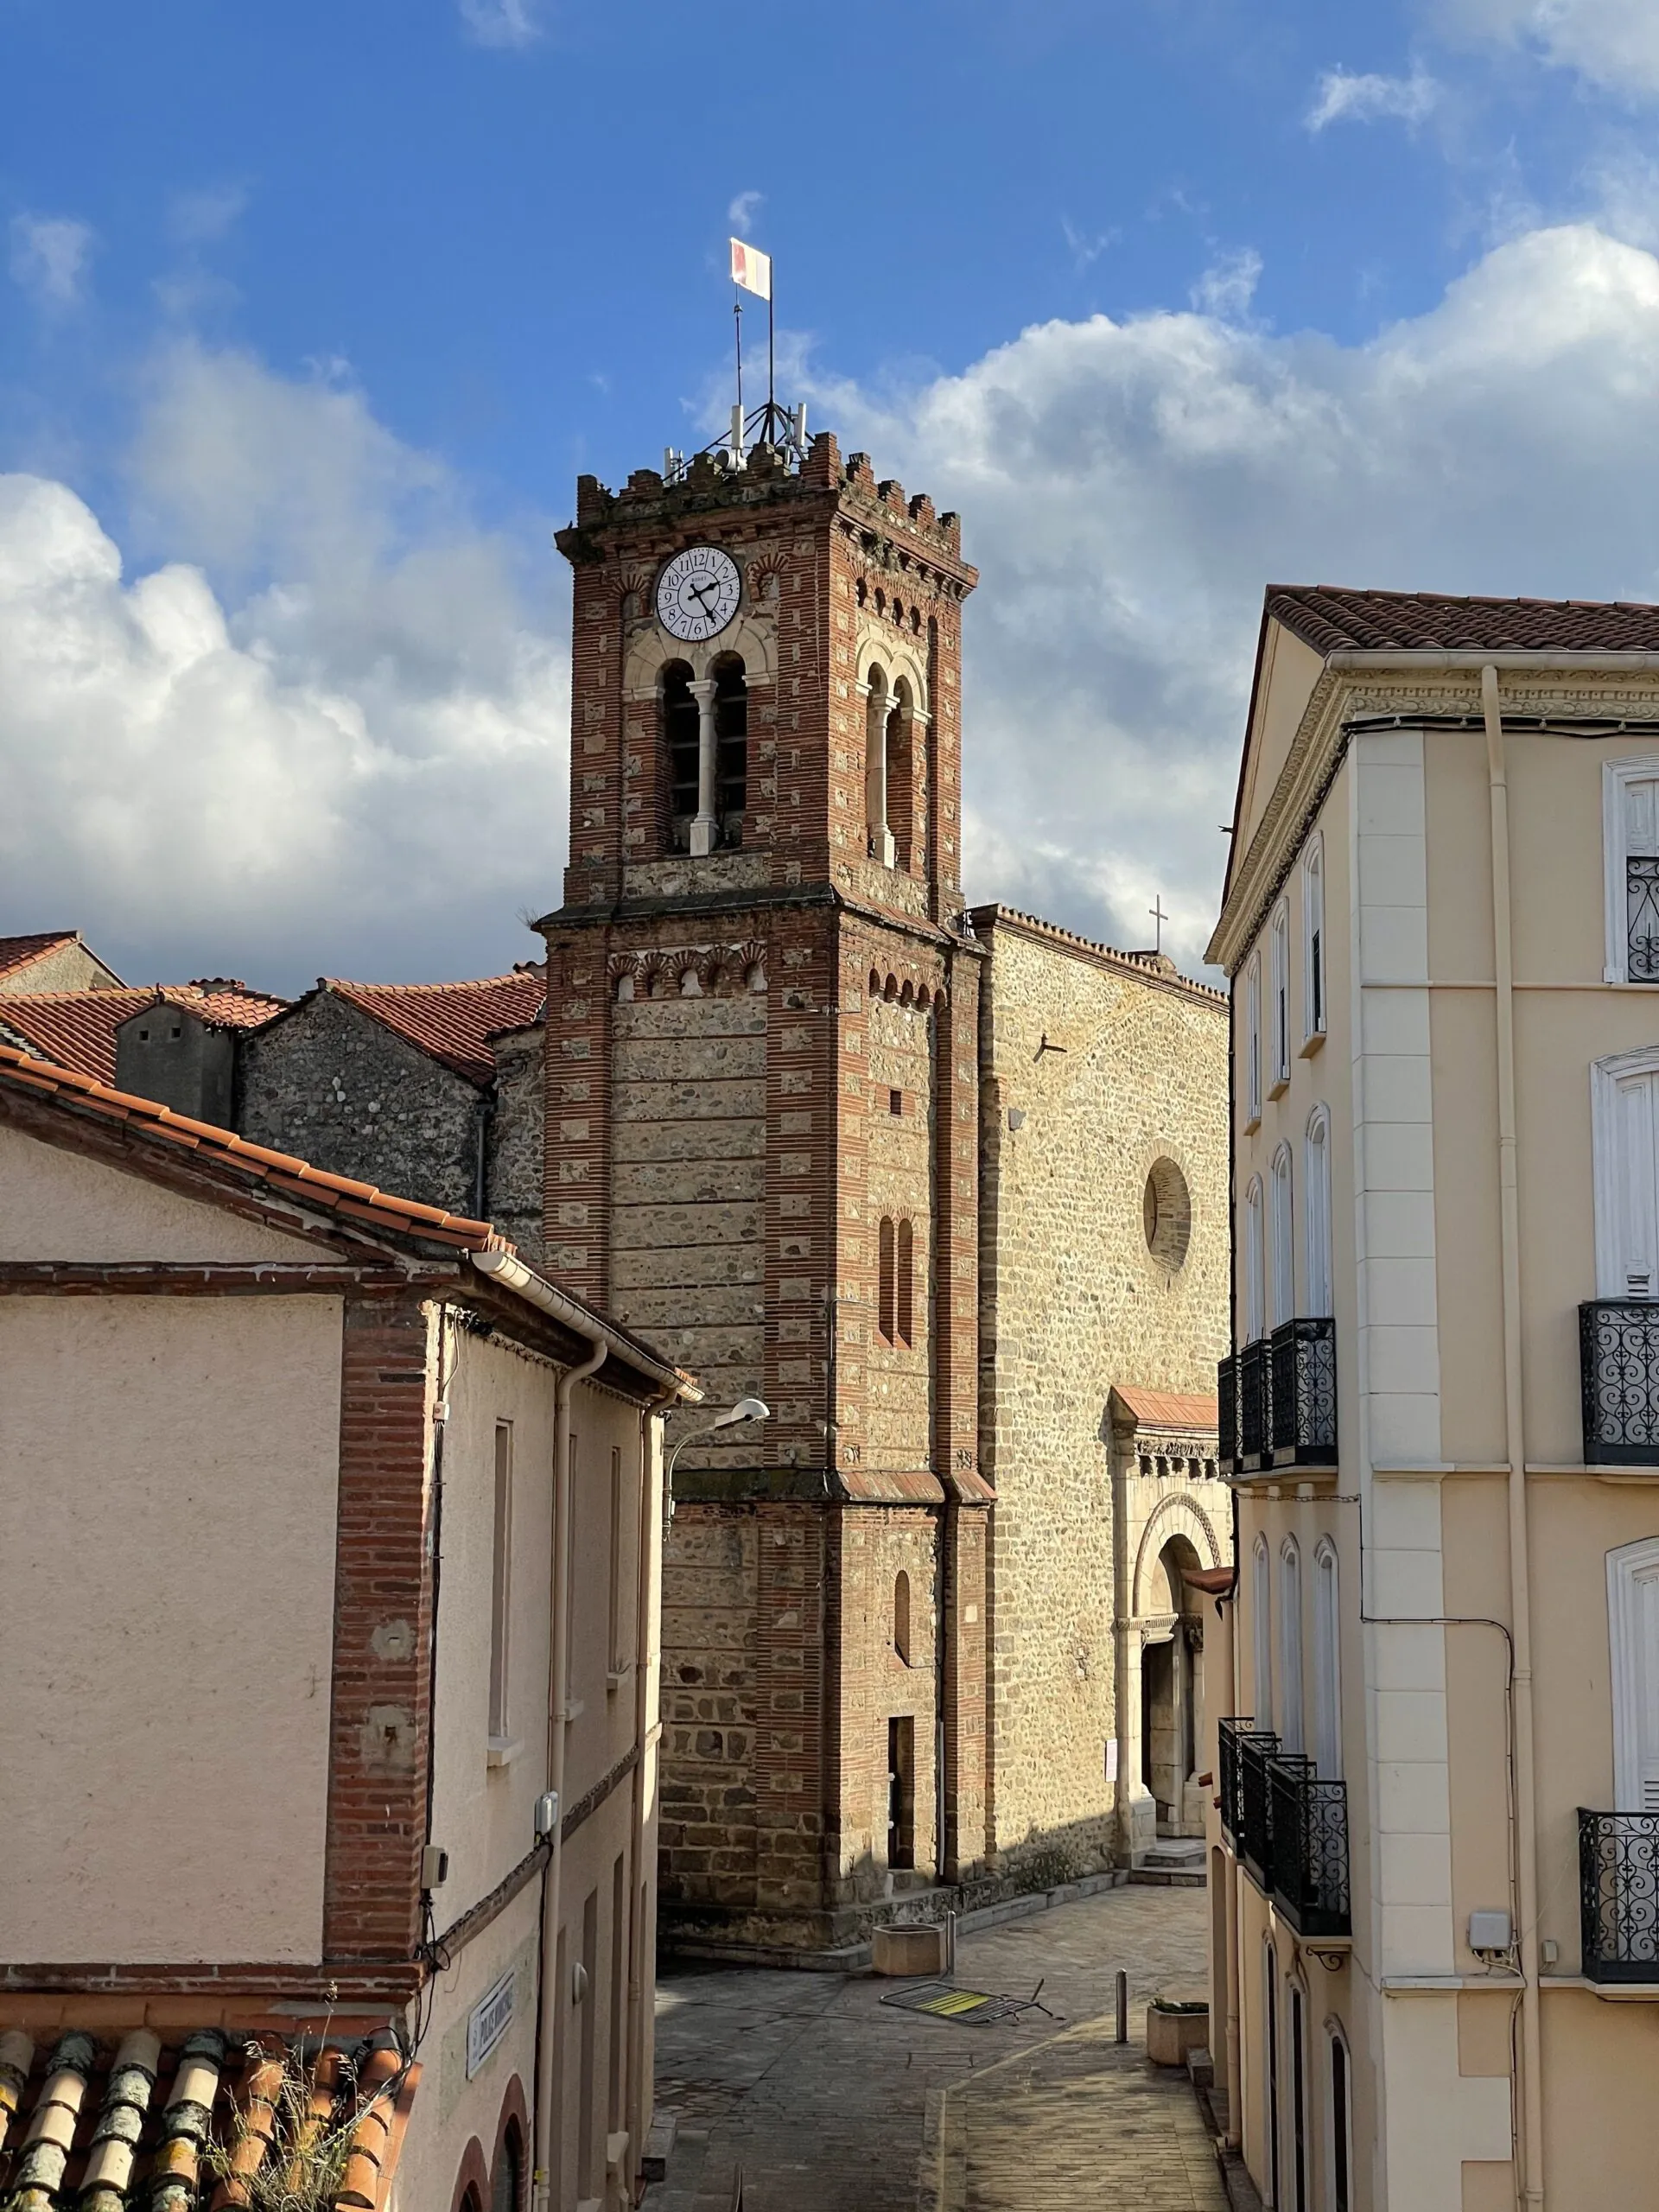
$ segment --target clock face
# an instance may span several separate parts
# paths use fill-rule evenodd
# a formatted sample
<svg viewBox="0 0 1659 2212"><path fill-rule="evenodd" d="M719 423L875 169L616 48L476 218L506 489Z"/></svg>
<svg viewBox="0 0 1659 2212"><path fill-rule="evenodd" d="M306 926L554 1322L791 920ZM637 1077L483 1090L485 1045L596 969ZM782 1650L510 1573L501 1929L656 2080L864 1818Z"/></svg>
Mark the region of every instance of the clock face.
<svg viewBox="0 0 1659 2212"><path fill-rule="evenodd" d="M658 620L672 637L686 642L702 642L721 632L735 617L741 595L741 575L728 554L713 546L692 546L676 556L663 569L657 584L656 606Z"/></svg>

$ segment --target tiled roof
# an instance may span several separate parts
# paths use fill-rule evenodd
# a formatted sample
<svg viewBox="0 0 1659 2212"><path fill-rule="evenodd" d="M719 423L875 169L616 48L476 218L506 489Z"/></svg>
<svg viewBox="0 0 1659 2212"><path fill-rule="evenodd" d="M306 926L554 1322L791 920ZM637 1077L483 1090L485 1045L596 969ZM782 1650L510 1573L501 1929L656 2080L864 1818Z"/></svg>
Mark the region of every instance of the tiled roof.
<svg viewBox="0 0 1659 2212"><path fill-rule="evenodd" d="M9 2205L45 2208L78 2203L105 2212L146 2203L162 2212L264 2201L261 2181L285 2179L292 2201L339 2212L379 2212L386 2205L421 2069L385 2034L348 2048L306 2046L272 2036L239 2037L210 2028L168 2042L147 2028L106 2039L77 2028L40 2048L21 2030L0 2033L0 2187Z"/></svg>
<svg viewBox="0 0 1659 2212"><path fill-rule="evenodd" d="M10 1031L39 1055L107 1084L116 1079L116 1031L130 1015L163 1001L183 1006L213 1027L249 1029L261 1027L286 1007L287 1001L243 988L204 992L194 986L156 986L143 988L9 995L0 998L0 1035Z"/></svg>
<svg viewBox="0 0 1659 2212"><path fill-rule="evenodd" d="M1216 1432L1219 1413L1215 1395L1173 1393L1119 1384L1114 1386L1115 1394L1141 1427L1177 1431L1187 1433Z"/></svg>
<svg viewBox="0 0 1659 2212"><path fill-rule="evenodd" d="M497 1033L528 1026L538 1018L545 1000L545 969L526 963L504 976L450 983L414 985L368 985L333 978L322 979L321 988L352 1001L423 1052L482 1087L493 1082L498 1070L489 1039Z"/></svg>
<svg viewBox="0 0 1659 2212"><path fill-rule="evenodd" d="M71 930L0 937L0 976L10 975L31 964L47 954L74 941L78 933Z"/></svg>
<svg viewBox="0 0 1659 2212"><path fill-rule="evenodd" d="M292 1156L276 1152L96 1080L0 1044L0 1084L57 1096L66 1103L124 1123L139 1138L193 1151L203 1160L231 1166L252 1180L358 1223L391 1229L454 1247L478 1250L512 1249L488 1224L381 1192L367 1184L327 1173Z"/></svg>
<svg viewBox="0 0 1659 2212"><path fill-rule="evenodd" d="M1629 652L1659 652L1659 604L1469 597L1317 587L1268 587L1264 611L1322 654L1341 650L1382 651Z"/></svg>

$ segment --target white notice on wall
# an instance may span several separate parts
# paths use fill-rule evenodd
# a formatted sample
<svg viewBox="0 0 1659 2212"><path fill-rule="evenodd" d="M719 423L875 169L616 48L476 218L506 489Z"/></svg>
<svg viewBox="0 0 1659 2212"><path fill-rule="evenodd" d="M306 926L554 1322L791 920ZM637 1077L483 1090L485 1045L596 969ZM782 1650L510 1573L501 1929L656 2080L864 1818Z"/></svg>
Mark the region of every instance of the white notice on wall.
<svg viewBox="0 0 1659 2212"><path fill-rule="evenodd" d="M514 2016L515 1978L511 1967L492 1986L468 2016L467 2073L468 2080L474 2076L506 2031Z"/></svg>
<svg viewBox="0 0 1659 2212"><path fill-rule="evenodd" d="M1115 1738L1106 1741L1104 1746L1104 1777L1107 1783L1115 1783L1117 1778L1118 1766L1118 1744Z"/></svg>

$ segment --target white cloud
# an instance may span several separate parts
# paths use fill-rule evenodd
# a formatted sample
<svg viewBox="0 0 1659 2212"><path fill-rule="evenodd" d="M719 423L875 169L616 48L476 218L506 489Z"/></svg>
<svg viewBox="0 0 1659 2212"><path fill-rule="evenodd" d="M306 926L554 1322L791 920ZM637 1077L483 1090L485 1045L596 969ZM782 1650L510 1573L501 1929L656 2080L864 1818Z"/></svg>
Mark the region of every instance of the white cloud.
<svg viewBox="0 0 1659 2212"><path fill-rule="evenodd" d="M524 48L536 42L543 35L540 0L458 0L461 16L469 35L480 45L502 48Z"/></svg>
<svg viewBox="0 0 1659 2212"><path fill-rule="evenodd" d="M239 184L221 183L175 195L170 211L170 227L175 239L183 245L191 246L215 243L224 238L245 213L248 198L246 188Z"/></svg>
<svg viewBox="0 0 1659 2212"><path fill-rule="evenodd" d="M1224 321L1237 321L1248 315L1263 266L1260 253L1249 248L1231 251L1205 270L1191 290L1192 304L1208 315Z"/></svg>
<svg viewBox="0 0 1659 2212"><path fill-rule="evenodd" d="M1586 226L1537 231L1491 251L1428 313L1353 348L1314 334L1287 337L1197 312L1039 325L957 375L890 402L844 385L815 393L815 413L890 474L964 514L966 550L982 575L968 613L966 875L971 896L1002 896L1121 945L1149 943L1154 891L1175 918L1164 940L1187 963L1198 960L1215 912L1262 592L1270 581L1586 597L1659 597L1659 551L1650 520L1659 499L1659 260Z"/></svg>
<svg viewBox="0 0 1659 2212"><path fill-rule="evenodd" d="M1122 230L1114 226L1096 234L1090 234L1074 225L1067 216L1061 215L1061 229L1076 269L1081 274L1122 238Z"/></svg>
<svg viewBox="0 0 1659 2212"><path fill-rule="evenodd" d="M10 226L10 271L15 282L49 308L73 306L82 296L95 234L89 225L73 219L20 213L13 217Z"/></svg>
<svg viewBox="0 0 1659 2212"><path fill-rule="evenodd" d="M516 546L473 527L440 468L391 437L354 393L288 385L248 359L183 348L158 370L134 467L142 531L167 543L174 556L145 575L124 575L121 552L86 505L61 482L0 475L0 931L65 912L135 978L223 970L296 987L322 970L394 976L486 972L536 951L517 917L557 903L563 854L569 684L563 643L525 613Z"/></svg>
<svg viewBox="0 0 1659 2212"><path fill-rule="evenodd" d="M1574 69L1595 83L1630 98L1659 94L1659 11L1651 0L1448 0L1434 10L1437 29L1529 48L1553 64Z"/></svg>
<svg viewBox="0 0 1659 2212"><path fill-rule="evenodd" d="M1440 99L1441 86L1417 67L1406 78L1372 73L1351 73L1339 67L1321 74L1317 86L1313 103L1306 119L1307 128L1317 134L1335 121L1367 121L1390 118L1414 124L1426 118Z"/></svg>
<svg viewBox="0 0 1659 2212"><path fill-rule="evenodd" d="M737 194L730 202L727 210L728 220L738 232L745 232L766 201L766 194L758 189L748 189Z"/></svg>

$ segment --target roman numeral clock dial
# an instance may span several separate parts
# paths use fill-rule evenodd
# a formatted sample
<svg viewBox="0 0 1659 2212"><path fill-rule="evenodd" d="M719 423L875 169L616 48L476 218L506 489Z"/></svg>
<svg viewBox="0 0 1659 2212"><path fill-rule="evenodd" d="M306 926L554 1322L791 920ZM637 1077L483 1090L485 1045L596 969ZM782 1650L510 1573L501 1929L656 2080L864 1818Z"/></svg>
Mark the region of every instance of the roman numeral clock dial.
<svg viewBox="0 0 1659 2212"><path fill-rule="evenodd" d="M721 632L734 618L741 596L741 575L732 558L720 548L695 545L682 551L666 564L658 578L656 594L657 615L663 627L674 638L683 642L702 642Z"/></svg>

